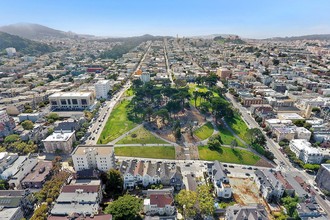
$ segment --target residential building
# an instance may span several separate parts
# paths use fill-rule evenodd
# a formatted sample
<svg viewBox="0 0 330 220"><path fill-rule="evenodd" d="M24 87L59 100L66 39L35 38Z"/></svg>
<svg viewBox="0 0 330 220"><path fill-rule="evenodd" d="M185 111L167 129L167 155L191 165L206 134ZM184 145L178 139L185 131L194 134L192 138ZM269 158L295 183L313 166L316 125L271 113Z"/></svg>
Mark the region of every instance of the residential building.
<svg viewBox="0 0 330 220"><path fill-rule="evenodd" d="M33 122L34 124L41 116L41 114L39 113L22 113L18 115L19 121L22 122L26 120L29 120Z"/></svg>
<svg viewBox="0 0 330 220"><path fill-rule="evenodd" d="M144 83L151 81L150 80L150 73L142 73L140 76L140 80Z"/></svg>
<svg viewBox="0 0 330 220"><path fill-rule="evenodd" d="M212 179L214 187L215 193L219 198L224 198L226 199L231 198L232 194L232 190L229 181L229 179L226 174L222 165L219 161L215 161L213 166L212 167Z"/></svg>
<svg viewBox="0 0 330 220"><path fill-rule="evenodd" d="M97 99L101 99L102 98L107 99L108 95L108 93L110 90L111 89L110 80L102 80L98 81L98 82L94 84L95 88L96 97Z"/></svg>
<svg viewBox="0 0 330 220"><path fill-rule="evenodd" d="M74 131L72 132L66 132L68 133L60 132L61 133L54 132L45 139L43 140L42 141L44 145L45 149L47 153L54 153L60 151L58 152L67 153L65 154L71 153L73 144L76 139L75 138L75 133Z"/></svg>
<svg viewBox="0 0 330 220"><path fill-rule="evenodd" d="M311 146L311 143L304 139L293 139L295 140L291 140L289 146L291 151L293 151L299 159L303 161L304 163L319 164L321 163L324 157L320 150Z"/></svg>
<svg viewBox="0 0 330 220"><path fill-rule="evenodd" d="M310 131L307 129L303 127L296 127L295 130L295 138L298 139L304 139L308 141L310 140L312 134L311 131Z"/></svg>
<svg viewBox="0 0 330 220"><path fill-rule="evenodd" d="M21 208L20 207L10 208L6 208L0 207L0 215L2 220L20 220L24 219L24 214Z"/></svg>
<svg viewBox="0 0 330 220"><path fill-rule="evenodd" d="M49 96L49 100L51 107L52 110L83 110L88 108L91 109L95 103L94 96L95 95L91 92L58 92L60 93L55 93Z"/></svg>
<svg viewBox="0 0 330 220"><path fill-rule="evenodd" d="M320 169L319 169L315 179L315 183L316 182L318 187L323 190L326 190L330 192L330 164L321 164Z"/></svg>
<svg viewBox="0 0 330 220"><path fill-rule="evenodd" d="M12 176L8 182L9 186L13 187L14 188L21 188L21 182L32 170L37 164L38 162L37 158L27 158L24 162L20 164L18 171Z"/></svg>
<svg viewBox="0 0 330 220"><path fill-rule="evenodd" d="M112 145L97 145L97 147L95 146L81 145L77 147L76 147L72 153L72 157L75 171L79 171L87 169L98 169L103 171L107 171L112 168L115 168L115 158L114 149Z"/></svg>
<svg viewBox="0 0 330 220"><path fill-rule="evenodd" d="M21 182L22 187L25 188L42 188L43 185L46 181L50 174L50 172L53 166L52 165L52 161L39 161L38 163L31 171Z"/></svg>
<svg viewBox="0 0 330 220"><path fill-rule="evenodd" d="M225 68L219 68L217 71L217 76L219 76L221 80L223 80L227 79L231 77L232 71Z"/></svg>
<svg viewBox="0 0 330 220"><path fill-rule="evenodd" d="M3 207L4 209L21 208L21 212L22 210L25 217L29 214L34 210L34 207L31 200L30 199L30 192L27 190L0 190L0 207ZM20 211L16 210L12 210L12 212L16 213L17 216L21 216ZM0 215L1 218L3 216L1 215Z"/></svg>
<svg viewBox="0 0 330 220"><path fill-rule="evenodd" d="M246 220L244 219L253 220L267 220L271 219L269 218L264 206L260 204L256 204L258 205L244 206L238 205L230 206L226 209L225 220Z"/></svg>
<svg viewBox="0 0 330 220"><path fill-rule="evenodd" d="M16 159L17 161L18 155L17 153L0 152L0 174L5 170L13 163L14 163ZM1 178L1 174L0 176Z"/></svg>
<svg viewBox="0 0 330 220"><path fill-rule="evenodd" d="M267 170L257 170L255 171L256 179L256 183L263 198L268 202L275 202L280 200L283 195L285 188L283 184L277 179L271 171Z"/></svg>
<svg viewBox="0 0 330 220"><path fill-rule="evenodd" d="M302 202L297 205L297 212L300 219L304 220L313 219L321 216L325 214L324 212L320 212L320 210L317 204L310 202Z"/></svg>
<svg viewBox="0 0 330 220"><path fill-rule="evenodd" d="M87 216L83 214L79 214L75 213L73 215L65 216L59 216L49 215L47 219L48 220L68 220L72 219L77 220L112 220L112 215L110 214L103 214Z"/></svg>
<svg viewBox="0 0 330 220"><path fill-rule="evenodd" d="M294 127L281 126L279 127L274 127L273 132L276 137L277 142L279 142L284 139L289 140L289 141L294 139L296 133Z"/></svg>
<svg viewBox="0 0 330 220"><path fill-rule="evenodd" d="M174 199L172 194L170 193L164 193L166 192L160 193L155 192L151 194L150 193L147 199L144 199L144 212L148 215L173 215L175 212Z"/></svg>
<svg viewBox="0 0 330 220"><path fill-rule="evenodd" d="M241 100L242 105L248 107L250 107L252 105L259 105L263 103L263 99L260 97L242 97Z"/></svg>

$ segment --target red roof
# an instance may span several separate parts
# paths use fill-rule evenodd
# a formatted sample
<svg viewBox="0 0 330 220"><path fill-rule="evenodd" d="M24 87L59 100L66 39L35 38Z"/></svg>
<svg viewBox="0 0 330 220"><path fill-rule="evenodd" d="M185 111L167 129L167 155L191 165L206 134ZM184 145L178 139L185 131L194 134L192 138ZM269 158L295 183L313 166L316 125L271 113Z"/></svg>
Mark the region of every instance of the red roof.
<svg viewBox="0 0 330 220"><path fill-rule="evenodd" d="M62 192L65 193L70 193L74 192L78 189L82 189L84 191L82 192L87 192L91 193L100 191L99 190L100 185L99 187L99 185L65 185L64 187L63 185Z"/></svg>
<svg viewBox="0 0 330 220"><path fill-rule="evenodd" d="M163 208L167 205L171 205L173 203L173 199L172 195L168 194L162 195L157 194L154 194L150 195L150 205L157 205L158 208Z"/></svg>

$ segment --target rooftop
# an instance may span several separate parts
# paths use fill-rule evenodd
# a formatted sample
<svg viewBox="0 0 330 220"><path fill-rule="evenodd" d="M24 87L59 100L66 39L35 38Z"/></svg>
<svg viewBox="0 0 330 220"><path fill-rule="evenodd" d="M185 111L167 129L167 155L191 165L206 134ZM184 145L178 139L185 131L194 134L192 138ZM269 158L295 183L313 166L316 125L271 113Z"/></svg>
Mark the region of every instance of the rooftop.
<svg viewBox="0 0 330 220"><path fill-rule="evenodd" d="M84 155L89 151L95 151L100 155L108 155L113 153L114 149L113 145L105 145L96 147L95 145L81 145L77 147L76 148L73 152L72 155Z"/></svg>
<svg viewBox="0 0 330 220"><path fill-rule="evenodd" d="M60 142L69 140L70 139L72 135L74 135L75 132L64 133L62 132L60 133L54 132L45 139L44 138L43 142L52 142L56 141Z"/></svg>
<svg viewBox="0 0 330 220"><path fill-rule="evenodd" d="M22 183L25 182L40 182L44 180L45 178L49 173L52 167L52 162L50 161L40 161L33 169L22 181Z"/></svg>
<svg viewBox="0 0 330 220"><path fill-rule="evenodd" d="M88 97L92 95L92 92L57 92L59 93L55 93L49 96L49 98L54 98L69 97Z"/></svg>
<svg viewBox="0 0 330 220"><path fill-rule="evenodd" d="M74 204L76 203L68 204L62 204L56 203L51 211L51 214L56 215L68 215L74 212L74 213L83 214L87 214L98 213L99 205L97 204Z"/></svg>

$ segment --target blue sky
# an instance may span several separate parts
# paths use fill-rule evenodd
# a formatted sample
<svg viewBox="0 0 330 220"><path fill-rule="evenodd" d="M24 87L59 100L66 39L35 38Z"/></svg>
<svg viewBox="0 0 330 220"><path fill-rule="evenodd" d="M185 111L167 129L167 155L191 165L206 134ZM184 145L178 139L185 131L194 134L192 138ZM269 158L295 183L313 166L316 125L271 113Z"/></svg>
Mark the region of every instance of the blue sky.
<svg viewBox="0 0 330 220"><path fill-rule="evenodd" d="M0 0L0 26L22 22L41 24L56 29L84 34L92 34L100 36L133 36L145 34L180 36L190 36L214 34L236 34L243 37L258 38L281 36L294 36L298 35L330 33L330 0L197 0L87 0Z"/></svg>

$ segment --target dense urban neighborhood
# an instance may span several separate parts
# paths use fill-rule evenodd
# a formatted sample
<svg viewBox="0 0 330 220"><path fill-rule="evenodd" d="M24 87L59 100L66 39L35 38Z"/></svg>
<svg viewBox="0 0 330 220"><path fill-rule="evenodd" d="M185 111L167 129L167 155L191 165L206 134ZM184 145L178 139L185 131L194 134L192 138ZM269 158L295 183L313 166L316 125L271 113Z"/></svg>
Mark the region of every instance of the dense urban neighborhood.
<svg viewBox="0 0 330 220"><path fill-rule="evenodd" d="M330 217L330 40L314 38L252 40L233 35L209 37L164 37L147 35L128 38L105 38L83 35L58 33L54 30L40 39L37 35L17 36L9 31L0 34L0 41L4 39L0 53L0 219L13 220L29 219L34 220L68 220L199 219L253 220L279 219L326 220Z"/></svg>

